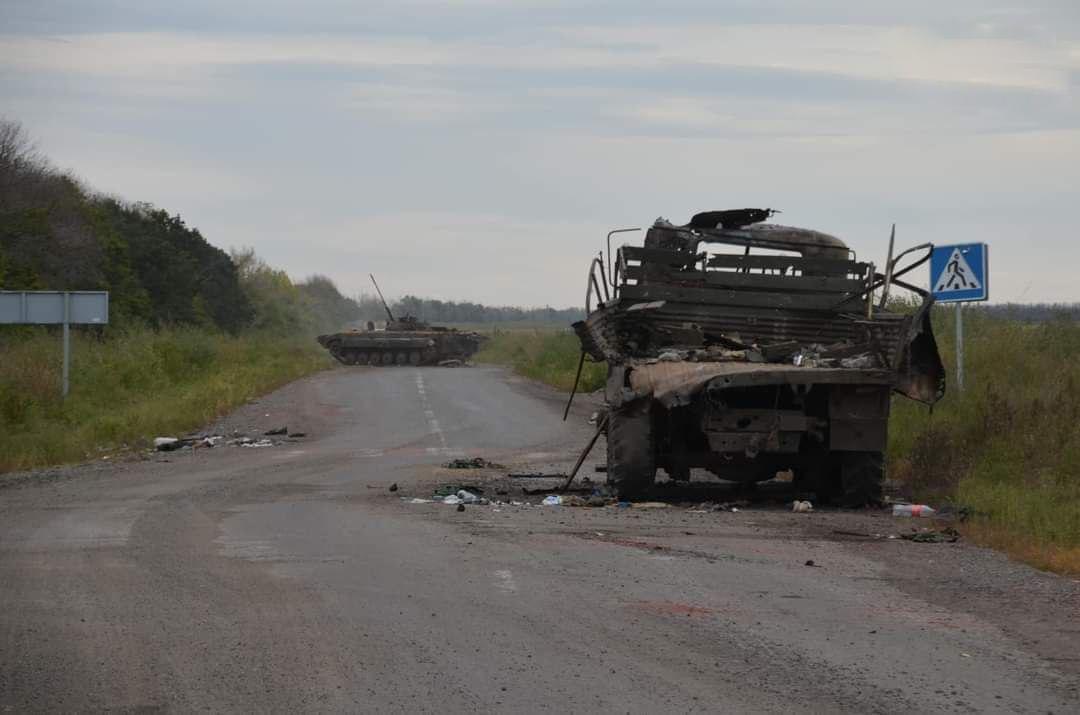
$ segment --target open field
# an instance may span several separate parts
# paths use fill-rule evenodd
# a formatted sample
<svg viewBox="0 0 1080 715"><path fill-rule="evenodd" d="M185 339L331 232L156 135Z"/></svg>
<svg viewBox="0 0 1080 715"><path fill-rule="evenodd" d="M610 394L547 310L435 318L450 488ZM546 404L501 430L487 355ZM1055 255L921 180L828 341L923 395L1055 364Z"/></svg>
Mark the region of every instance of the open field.
<svg viewBox="0 0 1080 715"><path fill-rule="evenodd" d="M952 504L965 507L972 513L966 527L969 537L1040 567L1068 573L1080 573L1080 364L1080 324L1066 319L1030 325L970 310L965 320L966 390L961 394L955 387L955 326L953 309L941 307L934 314L936 332L950 380L947 396L932 410L900 397L895 397L888 455L889 477L902 483L909 496L935 505ZM520 373L566 390L572 385L579 347L573 333L563 330L506 333L495 338L477 359L512 366ZM603 386L604 366L587 363L581 389L588 391Z"/></svg>
<svg viewBox="0 0 1080 715"><path fill-rule="evenodd" d="M72 335L71 395L65 402L60 398L61 346L59 336L41 331L0 345L0 472L87 460L121 449L144 446L155 436L176 434L201 427L245 401L329 365L329 358L310 338L287 339L256 334L235 337L193 328L154 331L137 329L103 341L86 334Z"/></svg>

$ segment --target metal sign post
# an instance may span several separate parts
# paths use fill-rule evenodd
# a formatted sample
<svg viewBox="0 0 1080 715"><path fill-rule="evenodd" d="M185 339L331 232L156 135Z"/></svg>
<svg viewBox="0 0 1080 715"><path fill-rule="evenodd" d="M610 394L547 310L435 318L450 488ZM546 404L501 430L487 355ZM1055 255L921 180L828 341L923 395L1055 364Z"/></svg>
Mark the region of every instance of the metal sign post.
<svg viewBox="0 0 1080 715"><path fill-rule="evenodd" d="M958 390L962 392L964 388L964 362L962 308L962 303L988 300L988 246L983 243L935 246L931 258L931 291L937 301L942 303L955 302L957 381Z"/></svg>
<svg viewBox="0 0 1080 715"><path fill-rule="evenodd" d="M63 361L61 390L64 397L68 396L70 384L70 324L108 324L109 293L101 291L0 291L0 324L35 324L39 325L62 324Z"/></svg>

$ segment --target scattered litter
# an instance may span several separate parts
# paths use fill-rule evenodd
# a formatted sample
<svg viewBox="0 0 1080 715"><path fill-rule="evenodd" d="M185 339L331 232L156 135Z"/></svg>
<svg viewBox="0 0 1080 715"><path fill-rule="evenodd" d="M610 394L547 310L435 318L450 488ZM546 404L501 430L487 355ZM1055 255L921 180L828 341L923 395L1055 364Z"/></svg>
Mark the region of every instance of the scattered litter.
<svg viewBox="0 0 1080 715"><path fill-rule="evenodd" d="M442 503L449 505L456 505L461 504L461 499L455 494L445 496L442 500Z"/></svg>
<svg viewBox="0 0 1080 715"><path fill-rule="evenodd" d="M263 433L266 436L273 436L286 435L288 434L288 430L287 426L282 426L282 427L274 429L269 430Z"/></svg>
<svg viewBox="0 0 1080 715"><path fill-rule="evenodd" d="M950 526L939 530L924 530L900 535L900 538L914 542L921 543L953 543L959 540L960 536L959 532Z"/></svg>
<svg viewBox="0 0 1080 715"><path fill-rule="evenodd" d="M638 509L665 509L670 507L670 504L663 502L640 502L632 504L633 508Z"/></svg>
<svg viewBox="0 0 1080 715"><path fill-rule="evenodd" d="M542 505L547 506L557 506L563 504L563 498L559 495L549 495L542 500Z"/></svg>
<svg viewBox="0 0 1080 715"><path fill-rule="evenodd" d="M501 469L503 466L480 457L476 457L471 459L461 458L452 460L444 464L444 468L451 469Z"/></svg>
<svg viewBox="0 0 1080 715"><path fill-rule="evenodd" d="M732 511L737 512L740 507L750 506L748 501L740 500L741 501L714 503L710 501L704 502L689 511L695 513L717 512L726 511Z"/></svg>
<svg viewBox="0 0 1080 715"><path fill-rule="evenodd" d="M455 496L462 491L469 491L482 495L484 490L480 487L461 484L448 484L437 487L432 496L439 498L451 495Z"/></svg>
<svg viewBox="0 0 1080 715"><path fill-rule="evenodd" d="M261 439L263 440L253 441L249 440L240 444L241 447L250 448L263 448L276 446L272 440L266 439Z"/></svg>
<svg viewBox="0 0 1080 715"><path fill-rule="evenodd" d="M893 516L900 517L929 517L935 515L936 511L932 508L926 505L916 504L894 504L892 512Z"/></svg>
<svg viewBox="0 0 1080 715"><path fill-rule="evenodd" d="M397 482L393 483L389 486L389 490L390 492L394 492L398 491L398 487Z"/></svg>
<svg viewBox="0 0 1080 715"><path fill-rule="evenodd" d="M792 507L792 511L798 513L808 513L813 511L813 504L809 501L794 500Z"/></svg>
<svg viewBox="0 0 1080 715"><path fill-rule="evenodd" d="M470 504L479 503L482 499L477 495L465 490L460 490L456 495L461 502L461 503Z"/></svg>
<svg viewBox="0 0 1080 715"><path fill-rule="evenodd" d="M414 498L408 499L406 503L413 504L432 503L434 500L415 497Z"/></svg>
<svg viewBox="0 0 1080 715"><path fill-rule="evenodd" d="M555 493L578 493L591 494L593 491L592 486L583 485L565 489L559 487L522 487L522 492L527 495L541 495Z"/></svg>
<svg viewBox="0 0 1080 715"><path fill-rule="evenodd" d="M179 438L169 437L159 437L154 439L154 448L160 451L169 451L177 449L181 446Z"/></svg>

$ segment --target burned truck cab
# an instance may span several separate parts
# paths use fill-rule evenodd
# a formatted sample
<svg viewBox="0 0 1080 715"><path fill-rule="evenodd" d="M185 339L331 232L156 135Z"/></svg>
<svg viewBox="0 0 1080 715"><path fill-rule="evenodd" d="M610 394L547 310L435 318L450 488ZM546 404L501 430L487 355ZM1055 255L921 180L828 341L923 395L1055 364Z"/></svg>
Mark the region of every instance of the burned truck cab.
<svg viewBox="0 0 1080 715"><path fill-rule="evenodd" d="M900 269L891 252L883 275L871 263L860 262L841 240L818 231L764 223L771 213L767 208L700 213L682 227L659 219L648 231L642 246L624 245L611 258L610 266L595 259L590 270L586 319L574 326L585 353L608 366L606 427L609 482L622 498L633 498L649 488L659 468L675 481L689 479L693 469L705 469L724 479L749 483L771 479L781 470L792 470L800 487L822 499L866 504L880 498L891 396L895 391L931 405L944 394L944 373L927 317L932 298L899 278L926 258ZM922 294L909 313L886 309L889 289L899 285Z"/></svg>

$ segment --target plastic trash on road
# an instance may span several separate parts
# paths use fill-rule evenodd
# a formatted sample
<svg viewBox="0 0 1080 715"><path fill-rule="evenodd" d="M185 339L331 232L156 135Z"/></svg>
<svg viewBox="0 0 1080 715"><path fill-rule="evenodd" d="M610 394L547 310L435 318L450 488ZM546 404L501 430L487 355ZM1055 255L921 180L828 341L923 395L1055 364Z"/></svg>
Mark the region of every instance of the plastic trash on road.
<svg viewBox="0 0 1080 715"><path fill-rule="evenodd" d="M542 503L545 506L555 506L562 505L563 503L562 497L558 495L550 495L545 497Z"/></svg>
<svg viewBox="0 0 1080 715"><path fill-rule="evenodd" d="M472 493L465 490L459 490L456 495L462 504L474 504L480 502L480 497Z"/></svg>
<svg viewBox="0 0 1080 715"><path fill-rule="evenodd" d="M936 510L926 505L916 504L897 504L893 506L892 515L899 517L929 517L936 514Z"/></svg>

